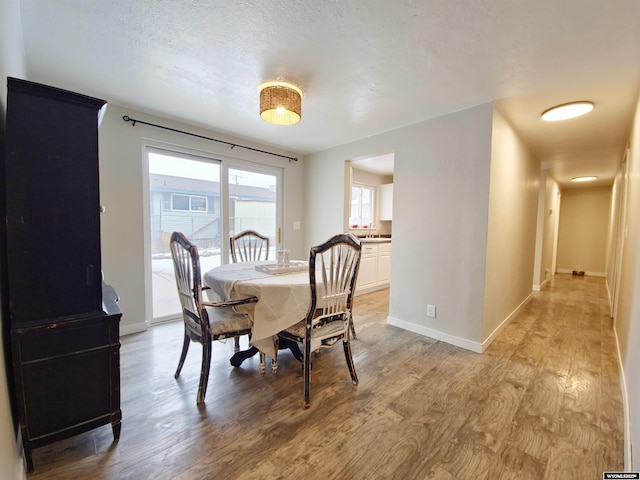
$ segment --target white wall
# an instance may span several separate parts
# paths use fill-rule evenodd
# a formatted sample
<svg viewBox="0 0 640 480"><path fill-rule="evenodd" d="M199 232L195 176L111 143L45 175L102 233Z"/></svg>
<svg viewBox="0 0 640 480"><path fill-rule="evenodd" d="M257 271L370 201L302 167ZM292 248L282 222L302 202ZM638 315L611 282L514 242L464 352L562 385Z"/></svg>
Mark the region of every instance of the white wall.
<svg viewBox="0 0 640 480"><path fill-rule="evenodd" d="M557 268L558 272L565 273L570 273L574 270L581 270L592 275L606 276L607 248L611 208L611 187L587 188L564 189L562 195L562 209L560 215Z"/></svg>
<svg viewBox="0 0 640 480"><path fill-rule="evenodd" d="M365 139L307 156L307 217L314 219L306 239L308 244L316 243L343 229L344 201L344 161L366 155L374 156L389 151L394 151L394 204L392 269L389 314L390 323L477 351L481 350L490 165L493 104L489 103ZM437 306L437 317L433 319L426 316L427 303Z"/></svg>
<svg viewBox="0 0 640 480"><path fill-rule="evenodd" d="M625 429L625 434L632 450L627 452L626 470L637 471L640 467L640 461L631 459L629 455L632 451L640 449L640 349L637 344L640 337L640 102L638 102L630 140L629 169L629 186L627 200L627 213L626 217L627 235L623 240L624 246L622 263L618 310L614 325L619 346L626 402L625 409L628 422Z"/></svg>
<svg viewBox="0 0 640 480"><path fill-rule="evenodd" d="M623 173L627 167L627 163L621 164L616 174L612 188L611 197L610 221L608 235L607 264L607 274L606 281L608 294L611 307L611 316L614 317L614 306L618 279L618 273L620 262L620 251L622 244L622 235L619 236L620 228L620 217L623 213L624 192L623 181Z"/></svg>
<svg viewBox="0 0 640 480"><path fill-rule="evenodd" d="M540 162L526 145L519 137L499 110L495 108L493 119L488 225L484 302L484 316L482 338L484 349L488 345L528 299L532 292L532 281L534 269L540 181Z"/></svg>
<svg viewBox="0 0 640 480"><path fill-rule="evenodd" d="M553 258L556 225L559 212L557 201L560 190L556 181L548 175L546 170L541 170L540 175L540 187L538 201L538 215L536 239L536 251L534 269L533 286L533 290L540 291L550 279L554 273Z"/></svg>
<svg viewBox="0 0 640 480"><path fill-rule="evenodd" d="M22 37L19 0L0 0L0 144L0 156L4 157L4 140L5 116L7 100L6 80L7 76L22 78L26 76L25 70L24 49ZM15 431L10 406L6 373L4 342L0 340L0 479L7 480L15 480L25 478L25 473L21 454L17 451ZM0 337L5 331L5 326L0 312L0 323L3 327L0 331ZM0 196L4 197L4 189L2 188ZM0 264L1 269L5 272L5 266ZM3 175L0 182L4 183ZM0 256L0 262L4 261Z"/></svg>
<svg viewBox="0 0 640 480"><path fill-rule="evenodd" d="M542 256L540 266L541 269L540 274L543 281L540 286L554 275L553 256L560 212L559 197L560 199L560 189L558 183L553 179L547 176L545 186L544 229L542 251Z"/></svg>
<svg viewBox="0 0 640 480"><path fill-rule="evenodd" d="M397 131L382 134L309 155L305 159L305 211L304 216L306 228L304 232L304 240L305 248L309 249L312 245L320 244L335 234L344 232L348 224L348 209L350 190L350 180L349 176L350 166L347 161L364 156L378 156L393 151L393 147L396 143Z"/></svg>
<svg viewBox="0 0 640 480"><path fill-rule="evenodd" d="M237 148L231 149L226 145L140 124L135 126L122 120L123 115L153 123L290 156L300 156L292 152L283 151L179 123L109 104L99 132L100 174L100 191L101 203L107 210L101 217L102 265L106 282L112 284L121 297L120 304L122 310L121 333L125 334L144 330L152 317L150 290L150 283L145 265L149 260L145 251L146 217L144 206L147 199L145 165L143 158L143 147L148 144L169 146L187 152L222 158L235 158L285 169L284 200L284 235L287 247L295 257L306 256L309 252L303 246L302 232L307 225L302 217L304 210L303 190L304 160L303 156L298 162ZM293 221L301 221L302 230L293 230Z"/></svg>

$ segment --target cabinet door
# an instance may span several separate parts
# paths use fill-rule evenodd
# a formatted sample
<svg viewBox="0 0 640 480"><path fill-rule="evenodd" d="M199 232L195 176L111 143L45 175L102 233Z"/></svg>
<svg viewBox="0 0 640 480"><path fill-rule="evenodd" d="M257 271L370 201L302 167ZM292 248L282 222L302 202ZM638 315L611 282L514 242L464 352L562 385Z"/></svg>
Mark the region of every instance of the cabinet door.
<svg viewBox="0 0 640 480"><path fill-rule="evenodd" d="M377 280L377 268L378 246L377 244L367 243L363 243L361 249L361 257L359 271L356 286L356 290L368 287L376 284Z"/></svg>
<svg viewBox="0 0 640 480"><path fill-rule="evenodd" d="M380 210L380 220L386 220L384 221L392 220L393 202L393 184L381 184Z"/></svg>
<svg viewBox="0 0 640 480"><path fill-rule="evenodd" d="M40 319L101 310L101 278L98 167L98 112L104 102L77 94L10 78L7 105L6 142L6 216L8 286L11 297L11 324ZM34 301L34 288L43 293Z"/></svg>
<svg viewBox="0 0 640 480"><path fill-rule="evenodd" d="M374 256L361 257L356 289L365 288L377 284L377 255Z"/></svg>
<svg viewBox="0 0 640 480"><path fill-rule="evenodd" d="M390 283L391 259L391 252L380 252L378 257L377 274L377 284L385 284Z"/></svg>

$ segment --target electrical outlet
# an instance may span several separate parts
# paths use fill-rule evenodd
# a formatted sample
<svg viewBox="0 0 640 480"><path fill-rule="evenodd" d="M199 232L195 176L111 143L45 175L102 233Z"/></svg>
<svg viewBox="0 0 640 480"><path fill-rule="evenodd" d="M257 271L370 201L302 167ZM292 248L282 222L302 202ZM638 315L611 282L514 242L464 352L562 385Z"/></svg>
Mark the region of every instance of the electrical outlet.
<svg viewBox="0 0 640 480"><path fill-rule="evenodd" d="M432 305L427 305L427 317L434 318L436 318L436 306Z"/></svg>

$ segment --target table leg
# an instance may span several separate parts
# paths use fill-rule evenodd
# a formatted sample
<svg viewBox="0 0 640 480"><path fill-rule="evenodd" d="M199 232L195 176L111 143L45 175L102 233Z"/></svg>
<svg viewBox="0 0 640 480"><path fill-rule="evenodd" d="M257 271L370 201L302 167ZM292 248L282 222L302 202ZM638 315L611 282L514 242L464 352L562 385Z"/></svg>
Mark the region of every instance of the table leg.
<svg viewBox="0 0 640 480"><path fill-rule="evenodd" d="M231 365L235 367L239 367L245 360L252 357L257 354L259 350L253 346L246 350L236 352L231 358L230 361Z"/></svg>
<svg viewBox="0 0 640 480"><path fill-rule="evenodd" d="M258 353L259 351L254 345L248 349L236 352L230 359L231 366L240 367L245 360L252 357ZM279 341L279 349L282 350L288 348L296 359L302 362L303 360L303 356L299 348L299 343L280 338Z"/></svg>

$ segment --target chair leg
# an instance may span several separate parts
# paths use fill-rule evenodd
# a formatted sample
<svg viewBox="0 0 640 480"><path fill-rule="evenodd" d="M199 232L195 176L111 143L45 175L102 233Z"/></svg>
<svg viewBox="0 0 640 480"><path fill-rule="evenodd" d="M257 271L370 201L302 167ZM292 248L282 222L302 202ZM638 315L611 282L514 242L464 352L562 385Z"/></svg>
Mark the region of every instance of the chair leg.
<svg viewBox="0 0 640 480"><path fill-rule="evenodd" d="M303 369L304 371L304 401L303 408L307 410L310 406L310 381L311 359L311 347L310 342L306 338L303 345L304 349Z"/></svg>
<svg viewBox="0 0 640 480"><path fill-rule="evenodd" d="M262 374L266 373L266 356L264 353L260 352L260 373ZM278 367L277 360L278 359L272 359L271 362L271 368L272 374L277 374Z"/></svg>
<svg viewBox="0 0 640 480"><path fill-rule="evenodd" d="M350 318L349 323L350 324L351 336L354 340L357 340L357 337L353 320L353 318Z"/></svg>
<svg viewBox="0 0 640 480"><path fill-rule="evenodd" d="M174 378L178 378L185 361L189 347L190 343L190 339L188 335L185 334L184 338L182 351L176 371L174 375Z"/></svg>
<svg viewBox="0 0 640 480"><path fill-rule="evenodd" d="M265 355L261 350L259 353L260 359L260 363L259 370L261 374L264 374L266 371L266 364Z"/></svg>
<svg viewBox="0 0 640 480"><path fill-rule="evenodd" d="M212 344L211 339L203 341L203 353L200 379L198 392L197 399L198 404L204 403L207 387L209 376L210 366L211 362Z"/></svg>
<svg viewBox="0 0 640 480"><path fill-rule="evenodd" d="M353 360L349 341L343 341L343 346L346 360L352 380L353 384L356 385L358 384L358 380Z"/></svg>
<svg viewBox="0 0 640 480"><path fill-rule="evenodd" d="M239 336L235 336L237 337L234 337L234 353L237 353L240 349L240 347Z"/></svg>
<svg viewBox="0 0 640 480"><path fill-rule="evenodd" d="M277 335L273 337L273 341L275 354L274 358L272 358L271 365L272 374L277 374L278 366L278 360L277 360L279 348L279 338Z"/></svg>

